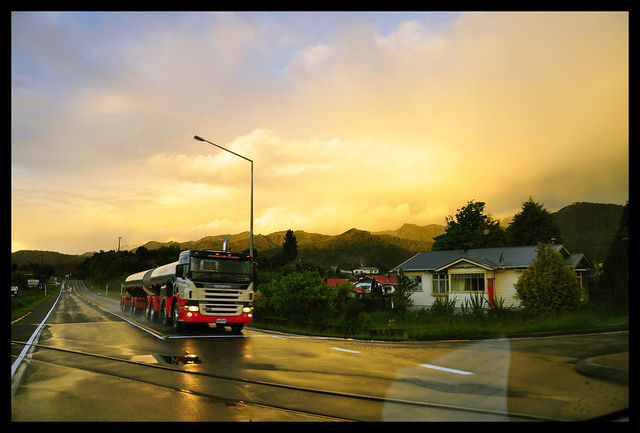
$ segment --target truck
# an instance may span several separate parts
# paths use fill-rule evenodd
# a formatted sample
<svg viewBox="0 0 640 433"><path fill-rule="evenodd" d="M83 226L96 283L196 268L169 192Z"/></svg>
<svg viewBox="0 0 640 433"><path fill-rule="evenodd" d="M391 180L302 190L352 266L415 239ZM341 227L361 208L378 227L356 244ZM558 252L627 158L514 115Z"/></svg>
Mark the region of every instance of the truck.
<svg viewBox="0 0 640 433"><path fill-rule="evenodd" d="M251 256L240 252L226 251L226 241L222 250L201 249L181 251L177 261L133 274L128 276L123 283L120 307L123 312L129 312L135 315L144 311L145 317L153 322L160 322L164 325L180 330L192 323L213 324L217 327L230 326L234 332L239 332L253 319L253 264Z"/></svg>

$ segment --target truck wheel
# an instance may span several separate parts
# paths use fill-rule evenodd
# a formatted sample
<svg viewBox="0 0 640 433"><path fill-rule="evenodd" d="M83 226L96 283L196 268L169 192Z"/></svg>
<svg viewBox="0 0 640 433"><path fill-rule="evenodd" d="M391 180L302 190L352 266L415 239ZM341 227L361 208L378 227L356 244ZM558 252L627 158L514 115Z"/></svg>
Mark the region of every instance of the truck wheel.
<svg viewBox="0 0 640 433"><path fill-rule="evenodd" d="M166 305L163 303L161 307L160 315L162 319L162 324L167 327L172 325L170 324L172 324L170 315L167 315L166 312Z"/></svg>
<svg viewBox="0 0 640 433"><path fill-rule="evenodd" d="M179 316L177 302L173 305L172 312L172 320L175 331L180 331L184 329L184 323L179 321Z"/></svg>
<svg viewBox="0 0 640 433"><path fill-rule="evenodd" d="M159 313L155 311L154 306L154 302L152 299L150 303L150 307L149 320L152 322L157 322L158 320L158 315Z"/></svg>
<svg viewBox="0 0 640 433"><path fill-rule="evenodd" d="M230 325L232 332L238 333L241 332L244 327L244 323L232 323Z"/></svg>

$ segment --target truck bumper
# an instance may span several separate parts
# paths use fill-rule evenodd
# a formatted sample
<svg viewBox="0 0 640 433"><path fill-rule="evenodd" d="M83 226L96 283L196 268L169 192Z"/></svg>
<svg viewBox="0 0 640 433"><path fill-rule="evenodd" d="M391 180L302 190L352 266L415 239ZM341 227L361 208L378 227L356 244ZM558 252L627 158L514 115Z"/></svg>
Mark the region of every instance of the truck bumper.
<svg viewBox="0 0 640 433"><path fill-rule="evenodd" d="M198 312L189 312L181 311L179 314L179 318L185 323L205 323L222 324L243 323L247 323L251 322L253 313L243 313L237 316L215 316L203 315Z"/></svg>

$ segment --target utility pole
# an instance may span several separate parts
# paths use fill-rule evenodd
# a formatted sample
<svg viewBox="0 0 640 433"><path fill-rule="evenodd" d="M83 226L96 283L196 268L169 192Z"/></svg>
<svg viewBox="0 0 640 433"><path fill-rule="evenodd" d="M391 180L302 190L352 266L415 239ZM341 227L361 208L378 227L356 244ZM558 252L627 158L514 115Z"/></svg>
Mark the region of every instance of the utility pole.
<svg viewBox="0 0 640 433"><path fill-rule="evenodd" d="M118 236L118 247L117 252L121 251L120 250L120 241L122 237L120 236Z"/></svg>

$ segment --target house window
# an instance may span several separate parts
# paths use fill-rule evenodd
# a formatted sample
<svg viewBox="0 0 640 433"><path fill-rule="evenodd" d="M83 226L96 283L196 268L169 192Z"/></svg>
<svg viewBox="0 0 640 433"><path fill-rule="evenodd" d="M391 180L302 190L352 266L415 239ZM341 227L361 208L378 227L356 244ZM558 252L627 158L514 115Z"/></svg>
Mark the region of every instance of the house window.
<svg viewBox="0 0 640 433"><path fill-rule="evenodd" d="M423 291L422 286L422 278L419 276L408 276L408 277L413 284L414 282L413 291L415 292L419 292Z"/></svg>
<svg viewBox="0 0 640 433"><path fill-rule="evenodd" d="M433 294L444 294L449 292L449 286L448 275L445 271L440 273L434 273L432 279L432 290Z"/></svg>
<svg viewBox="0 0 640 433"><path fill-rule="evenodd" d="M469 291L485 291L484 274L480 273L474 273L472 274L452 274L452 291L456 292Z"/></svg>

